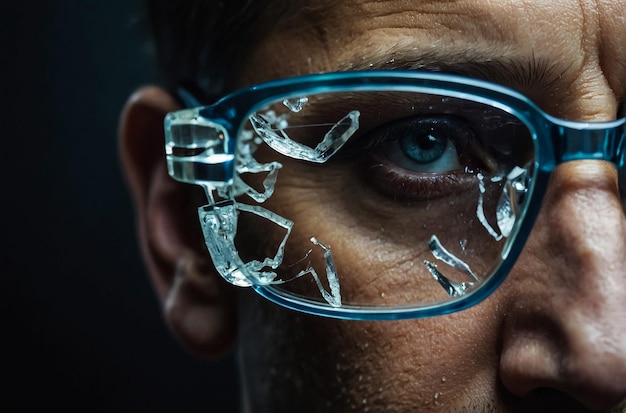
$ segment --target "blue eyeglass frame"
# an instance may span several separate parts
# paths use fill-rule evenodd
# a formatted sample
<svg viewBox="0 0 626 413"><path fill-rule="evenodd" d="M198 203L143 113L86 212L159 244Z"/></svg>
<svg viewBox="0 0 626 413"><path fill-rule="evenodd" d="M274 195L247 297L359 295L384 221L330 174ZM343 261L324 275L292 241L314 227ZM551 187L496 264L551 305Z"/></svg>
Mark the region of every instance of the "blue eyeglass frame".
<svg viewBox="0 0 626 413"><path fill-rule="evenodd" d="M201 107L198 114L222 126L228 135L227 152L236 154L237 137L248 118L256 109L268 103L294 97L343 91L412 91L469 100L497 108L514 116L527 126L534 142L535 150L534 174L530 184L528 207L523 212L513 240L503 252L501 265L480 287L467 295L450 302L419 307L398 307L377 309L353 307L332 307L310 301L294 299L269 286L263 285L252 285L253 289L262 296L278 305L309 314L341 319L358 320L394 320L430 317L452 313L472 307L487 298L504 280L517 260L533 227L544 197L552 171L560 163L578 160L602 160L614 164L619 170L625 167L626 151L626 118L603 122L579 122L560 119L547 114L525 96L507 87L480 80L442 73L403 71L354 71L316 74L278 80L264 83L240 90L226 96L213 105ZM231 181L235 173L234 163L209 166L221 169L216 174L224 177L224 182ZM201 106L193 96L184 90L180 90L180 97L188 108Z"/></svg>

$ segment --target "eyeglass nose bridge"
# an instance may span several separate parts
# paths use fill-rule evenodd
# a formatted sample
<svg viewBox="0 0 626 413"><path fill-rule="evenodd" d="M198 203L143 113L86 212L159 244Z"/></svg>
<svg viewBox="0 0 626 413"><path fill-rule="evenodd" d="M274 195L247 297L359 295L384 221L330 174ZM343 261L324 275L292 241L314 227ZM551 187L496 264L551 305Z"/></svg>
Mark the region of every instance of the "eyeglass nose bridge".
<svg viewBox="0 0 626 413"><path fill-rule="evenodd" d="M625 163L626 139L626 118L617 121L601 123L589 123L560 121L552 123L551 134L556 164L576 160L604 160L612 163L619 168L623 168Z"/></svg>

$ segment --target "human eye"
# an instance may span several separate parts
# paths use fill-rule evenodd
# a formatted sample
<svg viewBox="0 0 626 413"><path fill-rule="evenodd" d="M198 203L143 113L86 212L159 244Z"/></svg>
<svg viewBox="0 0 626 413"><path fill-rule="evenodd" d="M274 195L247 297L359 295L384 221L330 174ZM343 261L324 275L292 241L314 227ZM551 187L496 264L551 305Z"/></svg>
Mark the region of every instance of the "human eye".
<svg viewBox="0 0 626 413"><path fill-rule="evenodd" d="M361 150L365 175L376 191L397 200L424 200L436 198L461 190L475 180L467 171L478 171L486 169L490 163L481 146L470 121L450 114L427 114L404 118L383 124L364 136L365 142Z"/></svg>
<svg viewBox="0 0 626 413"><path fill-rule="evenodd" d="M461 169L461 162L459 158L459 150L467 146L467 141L474 137L467 123L449 116L426 116L407 119L388 125L383 132L384 140L389 142L383 144L381 149L389 160L405 170L417 173L440 173Z"/></svg>

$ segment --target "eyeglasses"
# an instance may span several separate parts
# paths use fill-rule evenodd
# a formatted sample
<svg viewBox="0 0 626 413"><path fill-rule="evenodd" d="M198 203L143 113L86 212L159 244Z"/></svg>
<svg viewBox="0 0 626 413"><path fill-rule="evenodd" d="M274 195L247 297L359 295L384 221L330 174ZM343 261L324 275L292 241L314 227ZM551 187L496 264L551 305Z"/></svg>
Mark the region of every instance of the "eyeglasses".
<svg viewBox="0 0 626 413"><path fill-rule="evenodd" d="M588 159L608 161L616 166L622 201L626 200L626 118L611 122L589 123L566 121L549 116L522 95L496 84L444 74L386 71L370 71L311 75L266 83L233 93L213 105L172 112L165 118L166 152L169 174L180 181L202 186L209 203L199 208L200 224L215 267L224 279L237 286L250 286L264 297L280 305L311 314L346 319L403 319L440 315L465 309L487 298L506 277L520 253L536 219L551 171L561 162ZM188 106L200 106L187 94L183 94Z"/></svg>

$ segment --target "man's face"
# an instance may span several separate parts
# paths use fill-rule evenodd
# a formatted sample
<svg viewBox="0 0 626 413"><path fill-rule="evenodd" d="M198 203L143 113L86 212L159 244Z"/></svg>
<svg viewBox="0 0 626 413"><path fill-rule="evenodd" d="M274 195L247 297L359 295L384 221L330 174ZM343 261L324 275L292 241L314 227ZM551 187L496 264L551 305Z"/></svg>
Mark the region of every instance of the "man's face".
<svg viewBox="0 0 626 413"><path fill-rule="evenodd" d="M376 411L403 412L426 411L570 411L618 408L626 397L626 220L614 169L602 163L586 161L560 165L554 173L540 215L524 251L504 284L486 301L469 310L437 318L388 322L358 322L338 321L297 314L269 304L250 292L240 294L240 351L244 388L253 411ZM238 86L320 71L408 68L427 54L435 67L438 59L460 58L468 65L506 59L527 63L518 73L491 70L473 75L520 90L552 116L579 121L603 121L623 117L626 88L626 3L620 0L600 1L377 1L316 1L280 17L247 63ZM331 222L359 222L348 207L337 205L342 184L305 172L286 177L271 202L299 225L315 228L331 240L338 227ZM358 247L347 242L339 253L345 268L358 268L366 260L368 273L385 272ZM313 196L320 208L302 208L300 196Z"/></svg>

